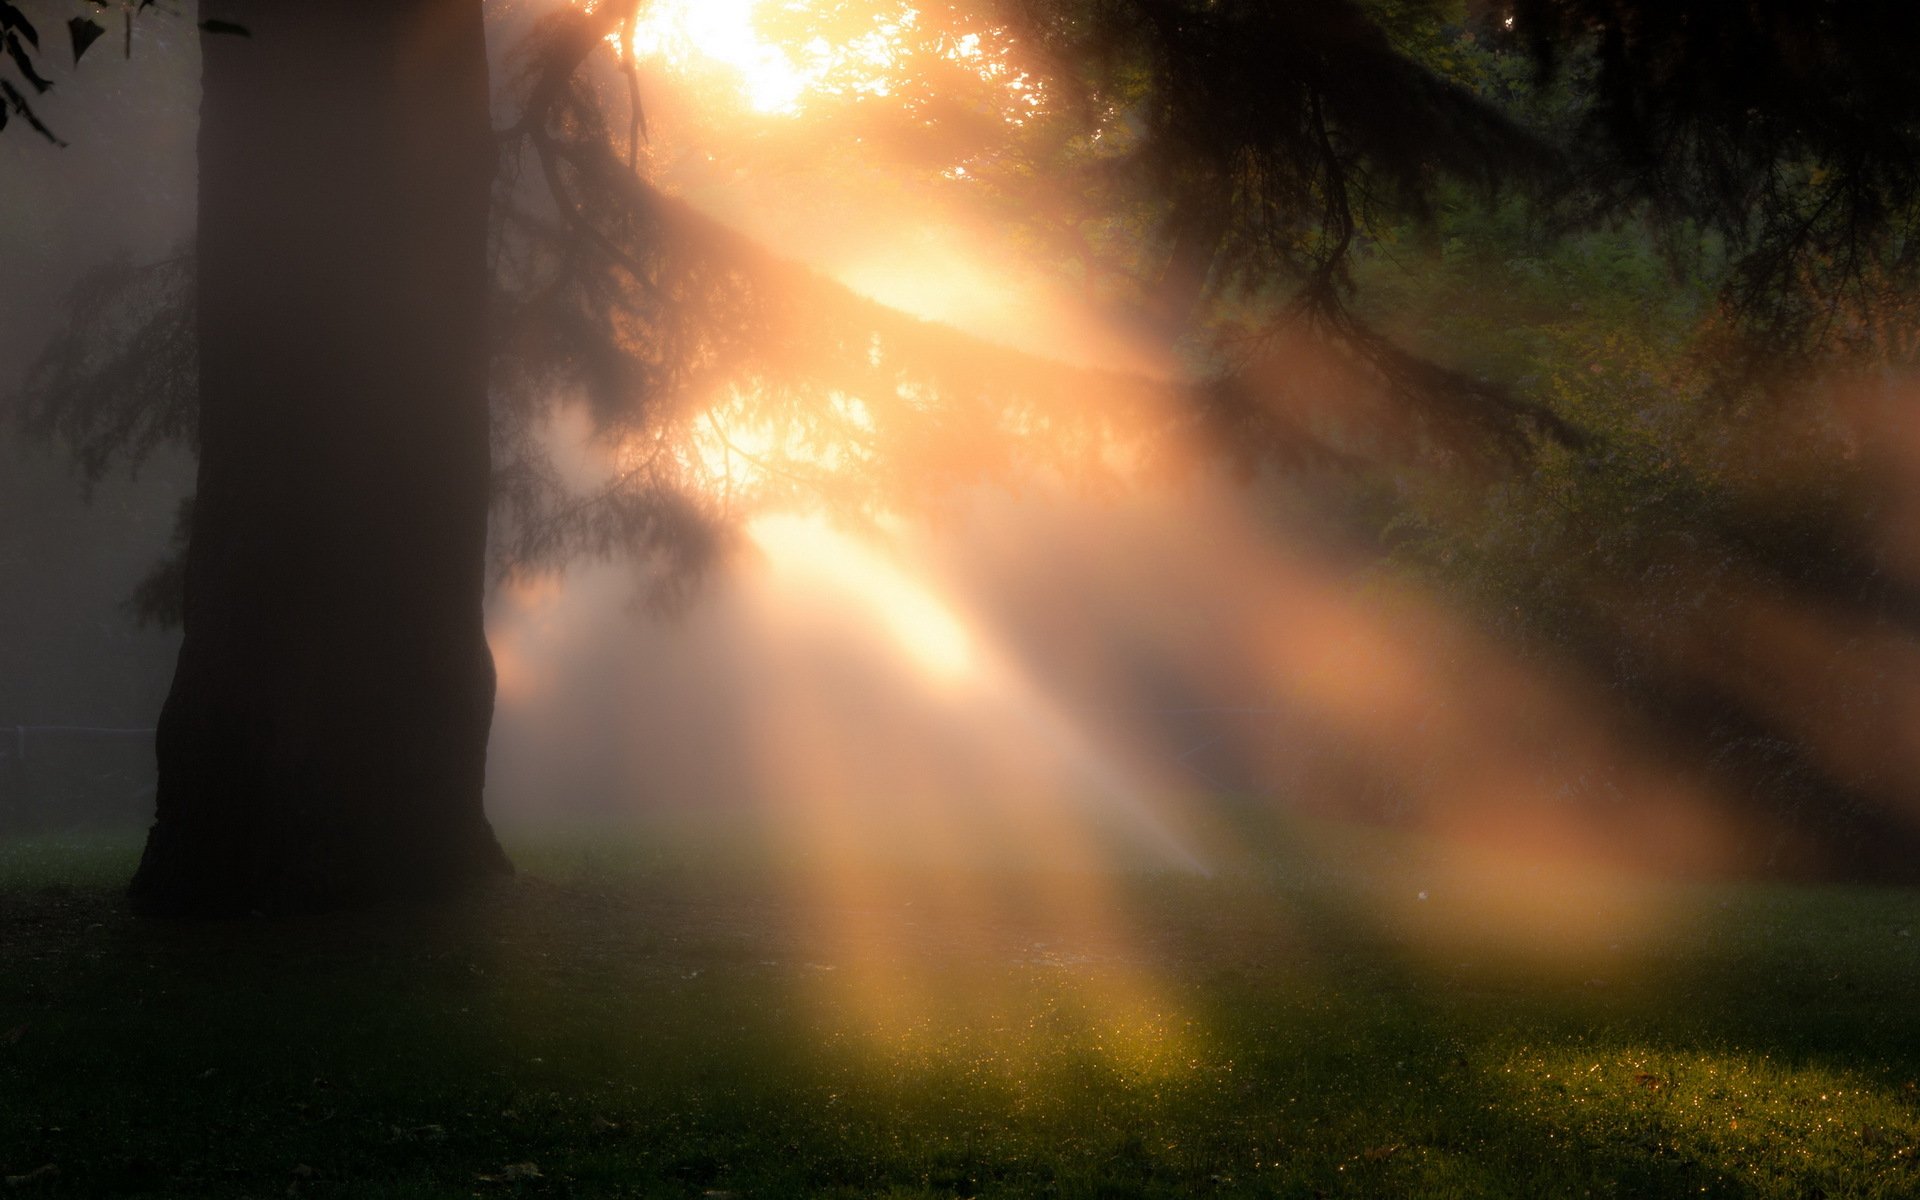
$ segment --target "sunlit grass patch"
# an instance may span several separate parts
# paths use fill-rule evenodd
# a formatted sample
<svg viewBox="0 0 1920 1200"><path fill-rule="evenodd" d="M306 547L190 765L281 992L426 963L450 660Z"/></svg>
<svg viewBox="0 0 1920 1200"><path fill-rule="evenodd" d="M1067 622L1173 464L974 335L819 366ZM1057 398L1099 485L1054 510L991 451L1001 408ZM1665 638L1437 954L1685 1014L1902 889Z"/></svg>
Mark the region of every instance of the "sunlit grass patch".
<svg viewBox="0 0 1920 1200"><path fill-rule="evenodd" d="M899 878L878 889L823 897L769 850L687 836L650 843L562 837L517 848L523 876L452 911L190 925L128 918L108 869L129 868L134 843L0 849L0 1171L45 1195L216 1195L1099 1196L1907 1196L1919 1193L1920 962L1911 933L1920 899L1898 891L1721 885L1672 889L1665 931L1575 971L1538 966L1471 938L1438 955L1412 947L1428 925L1463 919L1440 891L1404 900L1414 924L1379 907L1424 862L1421 845L1343 856L1324 840L1311 858L1217 878L1119 872L1103 881L1111 922L1059 922L1043 901L1061 888L1020 871L978 872L976 903L932 912L967 881Z"/></svg>
<svg viewBox="0 0 1920 1200"><path fill-rule="evenodd" d="M1694 1185L1713 1194L1910 1196L1920 1178L1913 1156L1920 1151L1920 1115L1904 1085L1888 1085L1871 1069L1862 1072L1781 1058L1770 1052L1657 1048L1608 1039L1584 1054L1569 1045L1516 1047L1488 1082L1506 1093L1506 1106L1532 1120L1545 1135L1600 1163L1611 1163L1625 1194L1637 1194L1634 1182Z"/></svg>

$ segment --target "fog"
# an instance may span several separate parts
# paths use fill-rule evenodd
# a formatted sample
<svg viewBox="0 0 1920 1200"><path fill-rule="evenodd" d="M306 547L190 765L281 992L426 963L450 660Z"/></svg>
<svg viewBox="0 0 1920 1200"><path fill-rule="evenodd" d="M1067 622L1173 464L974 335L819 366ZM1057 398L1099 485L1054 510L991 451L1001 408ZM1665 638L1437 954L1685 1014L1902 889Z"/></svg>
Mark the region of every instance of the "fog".
<svg viewBox="0 0 1920 1200"><path fill-rule="evenodd" d="M1375 829L1418 840L1421 869L1380 912L1399 921L1407 896L1448 895L1478 916L1460 927L1546 955L1585 953L1657 922L1660 890L1679 878L1882 871L1889 856L1856 843L1914 836L1920 654L1901 620L1827 602L1804 580L1695 552L1683 536L1646 553L1645 578L1600 578L1566 612L1606 612L1542 649L1538 622L1508 620L1484 593L1407 567L1373 508L1383 487L1472 510L1511 493L1527 466L1412 463L1356 474L1324 465L1245 464L1178 408L1176 383L1206 367L1204 352L1114 284L1050 274L1034 229L1091 224L1071 186L1036 185L1021 223L965 184L977 140L1018 135L1040 87L988 37L947 44L935 65L1014 104L1006 128L929 135L847 117L850 100L931 87L885 12L832 42L786 43L743 18L750 5L658 4L630 38L646 122L642 167L656 187L818 278L1023 362L1044 378L1009 425L1044 430L1031 446L959 444L870 459L731 378L665 412L692 485L729 534L676 612L649 603L661 562L592 555L562 563L502 561L487 612L499 689L488 767L488 808L507 831L641 829L690 816L863 880L848 864L1036 866L1077 875L1058 902L1069 926L1102 922L1094 876L1112 868L1198 875L1255 869L1269 848ZM178 446L86 486L53 444L6 425L0 557L0 727L150 728L166 686L174 635L134 624L126 602L165 546L191 468ZM191 234L195 54L187 20L141 19L131 57L99 54L50 93L42 115L73 144L62 150L12 131L0 143L0 255L9 265L0 359L9 391L62 320L57 299L98 263L166 257ZM1783 462L1763 420L1744 421L1756 497L1820 475L1833 449L1859 468L1887 573L1913 588L1914 434L1901 377L1809 387L1821 441ZM152 781L118 744L77 735L34 761L36 799L9 822L34 829L135 818ZM1794 778L1779 798L1756 802L1753 760L1738 762L1607 684L1590 643L1619 658L1658 662L1666 690L1729 706ZM1330 412L1368 428L1352 446L1423 438L1378 385L1304 343L1280 348L1293 422L1323 428ZM536 422L540 443L580 488L620 474L648 433L596 424L581 396L559 394ZM510 75L510 44L541 6L494 6L495 74ZM874 427L862 396L803 397L857 432ZM1833 795L1859 827L1822 843ZM1538 565L1488 522L1486 552ZM922 487L915 464L964 464ZM610 69L600 84L618 113L624 84Z"/></svg>
<svg viewBox="0 0 1920 1200"><path fill-rule="evenodd" d="M0 1080L0 1191L49 1194L1360 1195L1896 1195L1919 1159L1920 667L1920 108L1904 70L1920 21L1897 5L1145 0L307 0L0 0Z"/></svg>
<svg viewBox="0 0 1920 1200"><path fill-rule="evenodd" d="M191 487L191 461L177 448L166 448L139 470L115 469L89 485L65 448L24 432L10 410L0 422L0 682L0 725L16 753L24 747L33 791L0 816L0 830L105 820L144 820L152 805L151 739L124 731L151 730L171 672L177 634L137 623L128 604L138 584L167 548L178 500ZM138 27L134 56L100 55L85 79L56 87L42 98L40 115L70 143L59 148L36 136L0 137L0 255L6 283L0 290L0 395L12 397L65 317L65 296L90 271L113 261L146 262L170 255L192 234L197 41L189 22L149 22ZM115 733L65 733L67 727Z"/></svg>

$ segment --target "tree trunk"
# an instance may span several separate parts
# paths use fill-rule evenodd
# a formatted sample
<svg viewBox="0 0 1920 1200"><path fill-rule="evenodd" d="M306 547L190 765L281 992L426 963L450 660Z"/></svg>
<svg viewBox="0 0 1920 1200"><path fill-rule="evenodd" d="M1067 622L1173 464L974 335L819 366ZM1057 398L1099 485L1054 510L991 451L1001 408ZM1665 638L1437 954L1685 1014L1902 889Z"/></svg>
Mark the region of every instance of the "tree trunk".
<svg viewBox="0 0 1920 1200"><path fill-rule="evenodd" d="M495 682L482 617L488 480L486 215L494 163L480 0L207 0L201 16L244 26L249 34L205 33L199 213L200 465L187 562L184 644L158 729L159 808L131 894L144 911L206 914L314 909L442 890L510 869L481 810L485 755Z"/></svg>

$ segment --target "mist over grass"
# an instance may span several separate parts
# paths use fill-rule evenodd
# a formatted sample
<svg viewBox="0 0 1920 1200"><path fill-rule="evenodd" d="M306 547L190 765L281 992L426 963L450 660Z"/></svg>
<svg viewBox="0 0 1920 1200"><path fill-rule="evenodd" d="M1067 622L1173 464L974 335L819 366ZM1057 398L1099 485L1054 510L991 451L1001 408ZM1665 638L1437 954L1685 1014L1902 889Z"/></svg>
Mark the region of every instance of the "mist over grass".
<svg viewBox="0 0 1920 1200"><path fill-rule="evenodd" d="M796 138L774 107L713 102L650 78L645 252L695 300L662 310L733 372L658 423L623 392L605 429L544 380L506 441L568 463L567 419L609 477L680 485L739 542L679 626L636 626L625 564L510 573L492 599L500 695L488 793L522 874L459 910L191 926L134 922L119 899L138 845L115 831L0 840L0 1190L46 1195L1901 1196L1920 1194L1917 893L1727 882L1744 871L1913 878L1916 683L1912 368L1800 381L1764 409L1715 401L1713 279L1632 223L1550 243L1518 206L1379 228L1356 263L1363 316L1464 379L1511 386L1587 439L1540 443L1512 473L1457 469L1424 412L1339 353L1301 341L1246 373L1263 415L1356 463L1310 472L1223 412L1139 402L1251 314L1223 295L1186 330L1161 329L1160 197L1120 189L1090 211L1078 185L1097 140L1013 138L1012 153L963 154L909 119L902 145L866 138L880 93L831 92ZM27 586L5 596L0 721L144 724L157 707L171 642L87 615L116 613L170 528L184 459L134 485L107 480L87 521L51 459L0 483L34 512L0 540ZM0 144L22 203L0 238L26 279L127 244L146 262L183 233L196 64L147 112L178 160L156 188L105 168L146 126L93 118L81 176L56 174L36 142ZM147 775L77 742L32 755L16 826L66 830L147 804ZM41 295L17 288L0 374L59 322ZM1457 29L1428 49L1460 79L1499 66ZM125 236L67 219L150 198ZM944 50L900 94L952 89ZM1004 74L964 69L959 96L995 97ZM1226 242L1221 265L1285 291ZM119 505L126 539L95 544L96 524ZM1138 137L1126 85L1108 131ZM1050 236L1095 232L1085 260ZM1274 795L1356 823L1303 819Z"/></svg>
<svg viewBox="0 0 1920 1200"><path fill-rule="evenodd" d="M15 840L0 848L0 1170L34 1195L1244 1196L1908 1196L1920 1185L1920 1018L1909 1001L1920 986L1920 898L1907 891L1726 884L1672 888L1658 929L1568 962L1517 957L1495 942L1445 938L1451 927L1483 919L1430 881L1431 849L1411 840L1301 828L1313 852L1269 847L1261 862L1208 879L1145 869L1106 873L1126 935L1066 934L1044 905L1046 867L979 867L945 876L1001 898L963 930L932 905L926 872L901 872L924 890L850 895L813 890L816 866L747 843L722 820L669 822L622 839L590 830L518 841L519 878L452 911L390 910L293 922L151 923L127 917L119 890L137 847L129 838ZM856 958L832 934L851 918L878 934Z"/></svg>

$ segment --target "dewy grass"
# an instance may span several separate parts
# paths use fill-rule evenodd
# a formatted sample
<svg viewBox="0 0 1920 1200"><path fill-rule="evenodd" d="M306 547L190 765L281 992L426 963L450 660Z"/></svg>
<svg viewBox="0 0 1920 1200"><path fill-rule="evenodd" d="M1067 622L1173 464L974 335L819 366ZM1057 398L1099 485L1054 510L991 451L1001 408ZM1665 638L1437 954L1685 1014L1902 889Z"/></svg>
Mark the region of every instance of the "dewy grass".
<svg viewBox="0 0 1920 1200"><path fill-rule="evenodd" d="M1406 896L1422 868L1419 847L1269 863L1212 881L1146 873L1064 881L1027 872L818 874L693 845L644 853L600 838L522 847L523 877L453 911L202 924L135 921L116 892L133 842L15 843L0 847L0 1173L21 1196L1436 1196L1920 1196L1920 897L1906 892L1720 885L1669 889L1658 935L1543 967L1482 938L1447 939L1448 895Z"/></svg>

